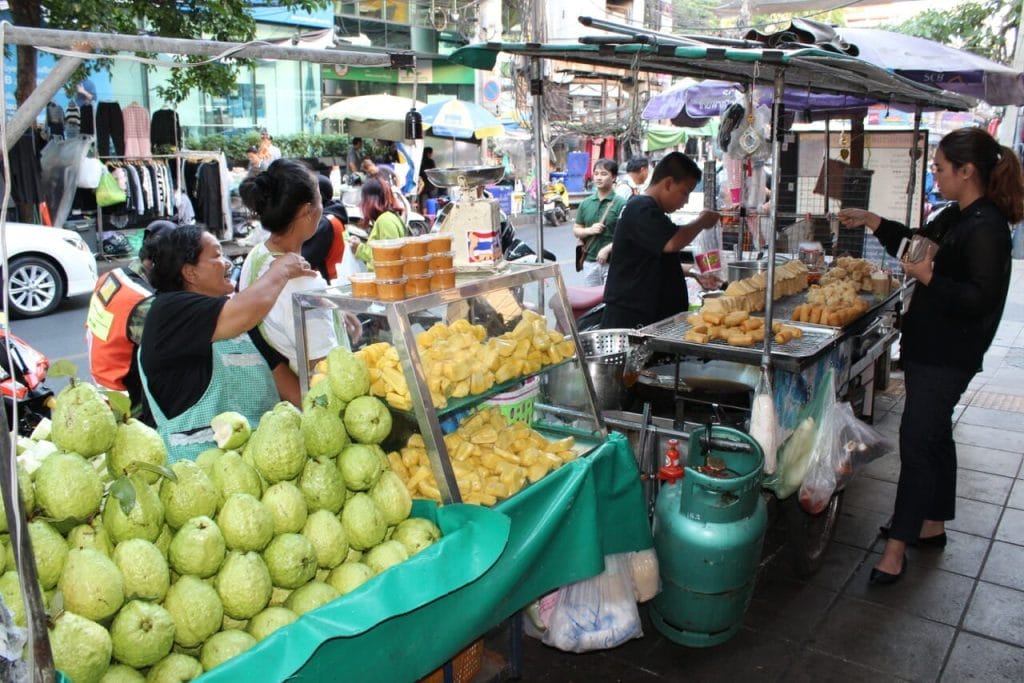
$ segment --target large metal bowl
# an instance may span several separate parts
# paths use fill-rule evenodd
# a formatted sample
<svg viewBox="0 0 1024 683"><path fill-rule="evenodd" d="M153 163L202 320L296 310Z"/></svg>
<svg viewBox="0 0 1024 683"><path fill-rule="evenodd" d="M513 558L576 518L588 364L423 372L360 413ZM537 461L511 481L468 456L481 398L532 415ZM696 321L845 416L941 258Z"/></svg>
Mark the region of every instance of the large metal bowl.
<svg viewBox="0 0 1024 683"><path fill-rule="evenodd" d="M752 276L760 272L768 271L768 259L763 259L754 261L735 261L728 263L728 282L734 282ZM792 259L776 256L776 268Z"/></svg>
<svg viewBox="0 0 1024 683"><path fill-rule="evenodd" d="M432 184L439 187L452 187L469 188L496 183L504 177L505 170L503 166L479 166L440 168L426 169L425 174Z"/></svg>

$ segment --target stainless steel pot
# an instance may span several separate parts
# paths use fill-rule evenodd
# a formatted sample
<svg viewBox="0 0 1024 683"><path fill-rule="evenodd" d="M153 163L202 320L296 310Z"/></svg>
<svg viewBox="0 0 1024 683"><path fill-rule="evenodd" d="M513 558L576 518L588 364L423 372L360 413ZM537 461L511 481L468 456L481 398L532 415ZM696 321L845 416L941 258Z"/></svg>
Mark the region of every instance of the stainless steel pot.
<svg viewBox="0 0 1024 683"><path fill-rule="evenodd" d="M580 339L583 355L583 365L590 378L595 390L596 406L598 410L613 410L621 408L628 392L623 379L623 374L629 354L629 334L631 330L597 330L580 333ZM550 371L547 376L547 397L553 404L576 409L584 408L585 385L582 377L571 364Z"/></svg>
<svg viewBox="0 0 1024 683"><path fill-rule="evenodd" d="M750 261L735 261L728 263L728 278L729 282L734 282L754 275L760 272L768 271L768 260L765 259ZM782 265L792 259L776 256L776 266Z"/></svg>

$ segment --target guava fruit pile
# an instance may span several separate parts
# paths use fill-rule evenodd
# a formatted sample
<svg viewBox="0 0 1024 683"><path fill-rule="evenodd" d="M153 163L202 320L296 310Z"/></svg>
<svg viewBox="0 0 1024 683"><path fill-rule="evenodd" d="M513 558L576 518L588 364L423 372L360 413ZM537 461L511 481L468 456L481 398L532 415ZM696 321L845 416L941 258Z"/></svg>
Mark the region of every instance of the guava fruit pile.
<svg viewBox="0 0 1024 683"><path fill-rule="evenodd" d="M49 434L41 431L19 444L19 490L26 513L41 587L50 617L50 639L56 666L75 682L188 680L239 654L303 614L336 599L438 540L441 531L429 520L410 517L412 499L378 444L391 432L391 415L382 401L367 395L366 365L347 350L332 351L332 366L338 370L338 393L330 381L308 395L302 412L285 402L264 414L254 429L240 413L221 413L211 423L219 447L166 468L167 452L158 433L136 420L119 418L105 396L90 385L77 381L58 395ZM5 519L0 510L0 597L22 627L26 620Z"/></svg>

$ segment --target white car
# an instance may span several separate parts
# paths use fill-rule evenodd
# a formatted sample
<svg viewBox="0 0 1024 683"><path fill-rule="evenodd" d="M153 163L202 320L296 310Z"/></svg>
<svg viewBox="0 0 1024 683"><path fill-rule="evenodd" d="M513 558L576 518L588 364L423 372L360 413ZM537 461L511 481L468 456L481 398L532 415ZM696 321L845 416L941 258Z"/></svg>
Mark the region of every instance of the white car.
<svg viewBox="0 0 1024 683"><path fill-rule="evenodd" d="M8 222L5 227L10 287L10 312L16 316L26 318L43 316L55 310L65 298L93 292L97 278L97 263L88 246L76 232L45 226Z"/></svg>

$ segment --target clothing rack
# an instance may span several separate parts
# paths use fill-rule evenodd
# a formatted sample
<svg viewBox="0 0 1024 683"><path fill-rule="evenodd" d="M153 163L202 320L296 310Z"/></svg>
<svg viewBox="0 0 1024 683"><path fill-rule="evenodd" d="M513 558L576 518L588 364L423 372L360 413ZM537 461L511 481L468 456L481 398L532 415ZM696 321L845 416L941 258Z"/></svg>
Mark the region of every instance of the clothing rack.
<svg viewBox="0 0 1024 683"><path fill-rule="evenodd" d="M220 230L215 233L221 241L232 238L232 225L230 209L230 182L227 170L226 157L222 151L181 150L172 154L155 154L148 156L99 156L98 159L105 164L116 164L120 162L135 164L141 164L152 161L162 161L174 164L174 175L178 190L185 193L184 173L186 162L213 162L218 164L218 174L220 186L219 211L221 218ZM97 206L96 228L97 232L97 243L102 245L101 233L106 229L104 225L104 207ZM98 255L102 257L102 246ZM136 225L131 229L137 229Z"/></svg>

